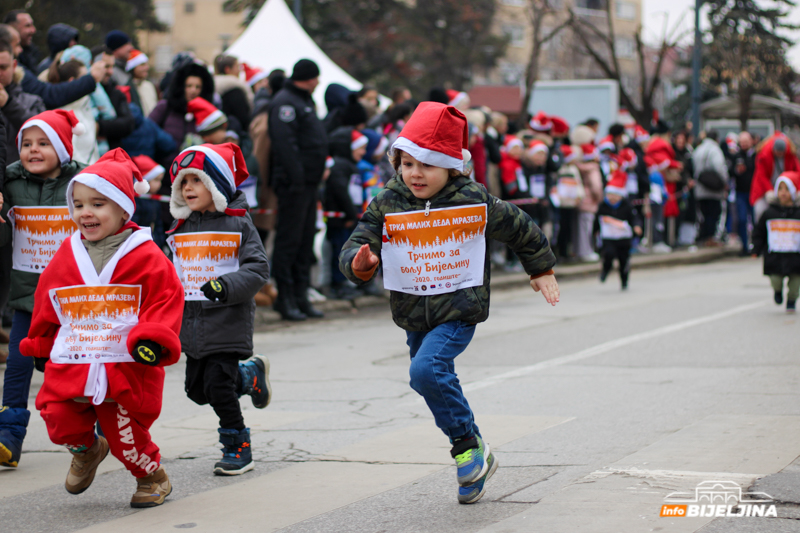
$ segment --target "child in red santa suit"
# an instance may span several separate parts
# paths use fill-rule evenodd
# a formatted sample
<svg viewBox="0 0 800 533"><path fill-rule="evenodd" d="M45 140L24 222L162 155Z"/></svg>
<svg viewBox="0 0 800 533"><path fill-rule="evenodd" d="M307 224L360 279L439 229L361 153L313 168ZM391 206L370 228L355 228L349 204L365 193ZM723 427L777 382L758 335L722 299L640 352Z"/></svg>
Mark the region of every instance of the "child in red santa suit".
<svg viewBox="0 0 800 533"><path fill-rule="evenodd" d="M138 487L130 502L133 508L160 506L173 489L160 460L159 447L152 441L148 431L160 413L165 372L163 368L178 361L181 351L179 336L183 306L183 289L173 266L153 242L149 227L144 229L129 221L135 210L134 191L141 194L149 187L125 151L116 148L74 177L66 190L69 212L79 229L61 246L42 275L36 291L32 324L27 338L20 343L23 355L35 357L36 367L44 370L44 383L35 401L54 443L65 445L74 457L64 486L71 494L80 494L90 487L99 464L110 451L137 479ZM94 426L98 421L105 437L95 435Z"/></svg>

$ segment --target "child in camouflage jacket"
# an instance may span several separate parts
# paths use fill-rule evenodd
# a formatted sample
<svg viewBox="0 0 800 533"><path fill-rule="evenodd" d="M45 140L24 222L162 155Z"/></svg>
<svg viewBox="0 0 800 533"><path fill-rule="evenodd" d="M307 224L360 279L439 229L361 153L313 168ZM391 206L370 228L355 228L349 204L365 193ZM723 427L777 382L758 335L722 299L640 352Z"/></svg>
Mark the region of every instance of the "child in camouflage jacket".
<svg viewBox="0 0 800 533"><path fill-rule="evenodd" d="M546 238L530 217L516 207L491 196L485 188L463 175L464 164L469 160L467 123L464 115L453 107L426 101L420 105L393 145L392 163L398 173L374 199L340 254L340 270L359 286L371 280L382 262L385 287L391 291L391 308L395 323L406 331L411 357L410 384L426 401L438 426L449 438L452 444L451 455L456 460L460 503L474 503L484 495L486 481L495 471L498 463L488 444L484 443L454 369L454 359L466 349L473 336L476 324L489 318L490 263L485 239L492 238L507 244L514 250L531 279L532 289L542 292L548 303L555 305L559 299L559 291L552 268L556 261Z"/></svg>

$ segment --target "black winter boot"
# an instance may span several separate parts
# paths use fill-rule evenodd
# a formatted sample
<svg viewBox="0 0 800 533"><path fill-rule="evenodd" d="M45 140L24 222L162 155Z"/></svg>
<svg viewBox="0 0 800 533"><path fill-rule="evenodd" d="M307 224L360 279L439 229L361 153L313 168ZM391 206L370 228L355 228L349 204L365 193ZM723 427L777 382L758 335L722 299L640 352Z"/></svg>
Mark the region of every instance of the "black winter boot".
<svg viewBox="0 0 800 533"><path fill-rule="evenodd" d="M294 293L296 304L299 311L309 318L324 318L324 313L314 308L310 301L308 299L308 286L296 286Z"/></svg>
<svg viewBox="0 0 800 533"><path fill-rule="evenodd" d="M273 305L273 309L279 313L283 320L294 321L303 321L307 319L306 315L298 309L292 290L287 287L279 287L278 291L278 295Z"/></svg>

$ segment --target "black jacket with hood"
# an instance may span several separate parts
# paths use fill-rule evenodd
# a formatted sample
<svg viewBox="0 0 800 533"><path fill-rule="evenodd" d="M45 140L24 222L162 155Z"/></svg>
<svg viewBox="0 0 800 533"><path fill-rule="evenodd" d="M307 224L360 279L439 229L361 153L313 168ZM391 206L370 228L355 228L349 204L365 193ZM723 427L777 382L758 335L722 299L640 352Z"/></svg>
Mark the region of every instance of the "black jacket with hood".
<svg viewBox="0 0 800 533"><path fill-rule="evenodd" d="M778 275L782 276L795 275L800 275L800 253L784 252L773 252L769 251L768 233L767 224L769 220L778 219L785 219L800 220L800 200L796 200L792 206L780 206L775 192L771 191L764 195L769 204L753 230L752 237L753 246L752 253L759 255L764 255L763 275Z"/></svg>
<svg viewBox="0 0 800 533"><path fill-rule="evenodd" d="M265 249L249 214L242 216L232 216L222 212L198 212L194 211L177 229L170 230L172 234L180 234L210 231L240 233L242 237L239 250L239 271L223 275L217 279L225 286L227 295L224 302L198 301L186 301L184 311L180 337L183 351L191 358L201 359L213 354L233 355L243 360L253 356L253 340L255 305L254 297L267 281L270 272ZM229 203L229 210L249 209L243 192L237 191Z"/></svg>
<svg viewBox="0 0 800 533"><path fill-rule="evenodd" d="M354 203L349 192L350 183L354 178L360 181L360 174L356 163L352 157L351 143L353 127L341 127L332 133L329 142L329 152L335 162L331 169L331 173L325 185L324 205L325 211L338 211L346 213L344 218L329 218L327 222L328 228L337 229L345 227L346 223L356 221L360 218L361 206Z"/></svg>

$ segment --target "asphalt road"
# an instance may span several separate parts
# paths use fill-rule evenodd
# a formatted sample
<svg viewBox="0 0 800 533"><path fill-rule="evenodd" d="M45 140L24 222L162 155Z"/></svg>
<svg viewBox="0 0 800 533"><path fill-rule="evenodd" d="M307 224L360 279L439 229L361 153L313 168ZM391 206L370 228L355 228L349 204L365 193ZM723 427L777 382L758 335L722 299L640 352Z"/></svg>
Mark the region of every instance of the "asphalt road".
<svg viewBox="0 0 800 533"><path fill-rule="evenodd" d="M616 273L603 286L593 278L562 283L560 304L553 309L528 288L494 293L490 320L479 326L470 348L457 359L457 369L486 440L492 445L501 464L479 504L459 506L448 441L435 427L426 406L408 386L405 334L392 323L387 309L379 309L255 335L258 350L271 358L274 400L266 410L255 410L245 397L245 420L252 429L256 470L236 478L213 477L211 468L218 457L215 418L210 408L193 405L182 392L183 364L168 368L163 414L152 431L176 490L163 507L135 512L127 506L136 483L111 455L103 464L92 488L76 497L62 489L70 455L49 442L42 420L35 412L19 469L0 469L0 530L9 532L114 531L210 531L483 532L800 531L797 511L776 502L775 518L659 517L669 495L691 502L705 481L724 481L728 491L739 487L745 500L753 482L782 470L800 456L800 370L797 346L799 319L773 304L768 281L761 275L760 262L747 259L684 267L633 272L628 292L620 292Z"/></svg>

